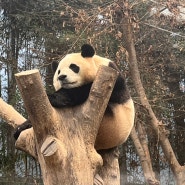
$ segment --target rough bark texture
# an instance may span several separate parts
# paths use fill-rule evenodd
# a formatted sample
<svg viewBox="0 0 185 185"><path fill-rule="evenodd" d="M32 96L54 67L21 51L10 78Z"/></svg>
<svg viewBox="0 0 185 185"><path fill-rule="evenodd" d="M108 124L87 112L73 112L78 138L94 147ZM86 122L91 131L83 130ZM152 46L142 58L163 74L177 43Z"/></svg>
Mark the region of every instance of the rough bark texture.
<svg viewBox="0 0 185 185"><path fill-rule="evenodd" d="M158 120L154 113L145 93L140 77L137 60L135 48L133 39L134 37L132 28L131 21L129 18L128 1L122 1L126 8L124 13L122 14L125 15L122 20L123 26L123 32L125 36L124 39L127 51L129 55L128 59L133 83L138 94L142 105L146 108L151 119L151 123L154 130L156 134L159 139L160 144L167 160L176 178L176 181L178 185L185 185L185 166L181 166L178 162L174 152L168 139L168 132L165 128L165 124L164 124Z"/></svg>
<svg viewBox="0 0 185 185"><path fill-rule="evenodd" d="M21 124L25 121L27 120L21 115L10 105L5 102L4 102L2 98L0 98L0 112L1 118L7 121L11 126L15 128L16 127Z"/></svg>
<svg viewBox="0 0 185 185"><path fill-rule="evenodd" d="M155 177L155 173L153 171L151 163L150 155L149 153L147 144L145 143L146 139L144 134L140 131L139 136L140 136L139 138L134 126L131 132L131 137L133 141L140 159L144 174L147 184L152 185L158 185L160 184L158 180ZM144 141L141 141L142 140Z"/></svg>
<svg viewBox="0 0 185 185"><path fill-rule="evenodd" d="M10 105L3 101L1 97L0 100L0 117L2 118L10 125L14 128L18 127L17 126L22 124L26 119L20 114ZM27 153L37 159L36 149L34 139L33 129L31 128L22 132L16 143L16 148L26 152Z"/></svg>
<svg viewBox="0 0 185 185"><path fill-rule="evenodd" d="M16 143L16 147L27 152L36 158L37 158L41 166L43 177L44 185L74 185L82 185L93 184L94 176L101 167L103 163L102 158L94 149L94 145L99 126L105 110L113 88L117 74L118 73L114 70L103 65L98 72L97 77L94 82L88 99L83 105L74 108L54 109L50 104L42 84L38 70L32 70L16 74L17 83L22 95L28 114L33 126L33 129L29 129L21 133L21 134ZM14 110L7 113L9 114L4 113L5 120L15 120L16 117L21 119L12 124L13 128L26 120ZM110 163L115 160L114 158L106 160ZM15 117L9 118L13 113L16 113ZM114 168L118 169L118 164L116 163ZM3 114L1 111L1 117Z"/></svg>
<svg viewBox="0 0 185 185"><path fill-rule="evenodd" d="M103 180L105 185L120 185L120 178L119 165L118 161L119 153L118 148L114 148L107 151L102 151L100 152L103 159L103 164L102 168L101 168L99 173Z"/></svg>

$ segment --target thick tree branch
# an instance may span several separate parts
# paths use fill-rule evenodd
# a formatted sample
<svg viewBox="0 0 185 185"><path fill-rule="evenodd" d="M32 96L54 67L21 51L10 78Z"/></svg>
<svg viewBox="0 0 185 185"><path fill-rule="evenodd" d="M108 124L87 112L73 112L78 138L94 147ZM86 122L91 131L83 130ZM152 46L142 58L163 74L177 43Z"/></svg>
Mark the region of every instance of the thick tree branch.
<svg viewBox="0 0 185 185"><path fill-rule="evenodd" d="M33 158L37 159L38 156L37 155L36 147L35 138L33 130L33 128L29 128L31 129L28 129L21 133L15 144L16 148L25 152L32 156Z"/></svg>
<svg viewBox="0 0 185 185"><path fill-rule="evenodd" d="M2 119L3 119L10 125L14 128L18 127L17 126L22 124L26 119L20 114L10 105L5 102L4 102L2 98L0 98L0 115Z"/></svg>
<svg viewBox="0 0 185 185"><path fill-rule="evenodd" d="M101 75L103 70L99 70L97 74L98 78L96 78L91 89L91 92L88 99L82 108L82 112L81 116L85 117L82 121L82 125L84 132L85 135L83 135L87 138L87 142L92 142L93 146L94 145L100 124L101 121L103 117L109 99L115 82L114 78L118 75L117 71L113 70L111 69L113 68L106 67L106 69L103 73L103 75ZM91 133L87 136L86 134L87 132Z"/></svg>
<svg viewBox="0 0 185 185"><path fill-rule="evenodd" d="M16 128L17 126L22 124L26 119L20 114L10 105L3 101L1 97L0 100L0 117L2 118L9 124L13 127ZM16 143L16 148L26 152L35 158L37 158L36 150L35 149L35 144L34 139L33 128L29 129L24 132L22 132Z"/></svg>
<svg viewBox="0 0 185 185"><path fill-rule="evenodd" d="M103 159L103 165L101 169L100 168L100 173L99 173L103 179L105 185L120 185L120 174L118 158L119 156L119 151L117 147L114 148L107 151L103 151L102 150L101 155Z"/></svg>
<svg viewBox="0 0 185 185"><path fill-rule="evenodd" d="M55 119L53 119L57 117L54 110L50 104L49 99L48 101L47 95L44 88L42 84L42 81L38 70L32 70L28 71L24 71L15 75L17 83L26 107L26 109L34 129L34 132L38 141L40 145L43 141L44 136L48 134L49 132L50 127L56 123L57 123Z"/></svg>

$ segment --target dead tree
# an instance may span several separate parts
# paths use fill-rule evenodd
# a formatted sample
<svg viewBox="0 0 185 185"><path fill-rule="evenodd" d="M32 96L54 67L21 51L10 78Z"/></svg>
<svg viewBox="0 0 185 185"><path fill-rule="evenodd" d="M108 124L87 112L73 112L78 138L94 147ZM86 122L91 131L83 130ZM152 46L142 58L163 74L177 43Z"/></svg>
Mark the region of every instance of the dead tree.
<svg viewBox="0 0 185 185"><path fill-rule="evenodd" d="M50 105L47 95L43 87L40 75L38 70L27 71L16 74L16 80L25 104L26 109L33 126L33 128L28 129L21 133L16 143L16 148L20 149L28 153L38 160L40 164L44 183L46 185L58 185L62 184L69 185L89 185L93 184L95 174L100 171L104 181L96 183L102 184L106 181L106 185L112 184L119 185L119 174L117 158L113 153L105 155L102 155L104 159L98 154L94 147L95 142L101 120L103 116L114 85L117 74L115 70L102 65L98 71L97 76L93 84L88 100L82 105L71 108L55 109ZM10 106L1 100L0 101L0 115L14 127L20 124L26 120ZM106 165L108 162L111 167L110 171ZM116 169L116 178L114 173L112 169ZM103 167L103 160L107 162Z"/></svg>

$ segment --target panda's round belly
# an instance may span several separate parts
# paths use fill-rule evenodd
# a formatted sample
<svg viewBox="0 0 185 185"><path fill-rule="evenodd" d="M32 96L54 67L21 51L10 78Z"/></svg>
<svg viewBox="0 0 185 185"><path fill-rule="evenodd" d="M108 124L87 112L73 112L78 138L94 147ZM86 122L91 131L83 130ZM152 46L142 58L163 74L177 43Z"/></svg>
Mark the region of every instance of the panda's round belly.
<svg viewBox="0 0 185 185"><path fill-rule="evenodd" d="M126 103L122 104L114 104L112 107L111 105L112 113L105 113L105 114L101 123L96 140L95 146L96 150L104 149L108 149L119 145L125 142L129 135L134 124L134 116L135 112L134 111L134 107L132 99L129 99Z"/></svg>

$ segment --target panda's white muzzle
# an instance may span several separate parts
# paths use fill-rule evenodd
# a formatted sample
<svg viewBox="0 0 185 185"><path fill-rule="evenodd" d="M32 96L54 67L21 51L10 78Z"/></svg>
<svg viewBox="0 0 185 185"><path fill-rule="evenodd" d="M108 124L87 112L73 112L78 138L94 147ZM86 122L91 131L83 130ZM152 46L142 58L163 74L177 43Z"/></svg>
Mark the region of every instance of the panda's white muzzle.
<svg viewBox="0 0 185 185"><path fill-rule="evenodd" d="M58 81L60 81L60 84L61 88L71 88L76 87L73 85L77 83L77 81L71 82L67 79L67 75L61 75L58 77Z"/></svg>

